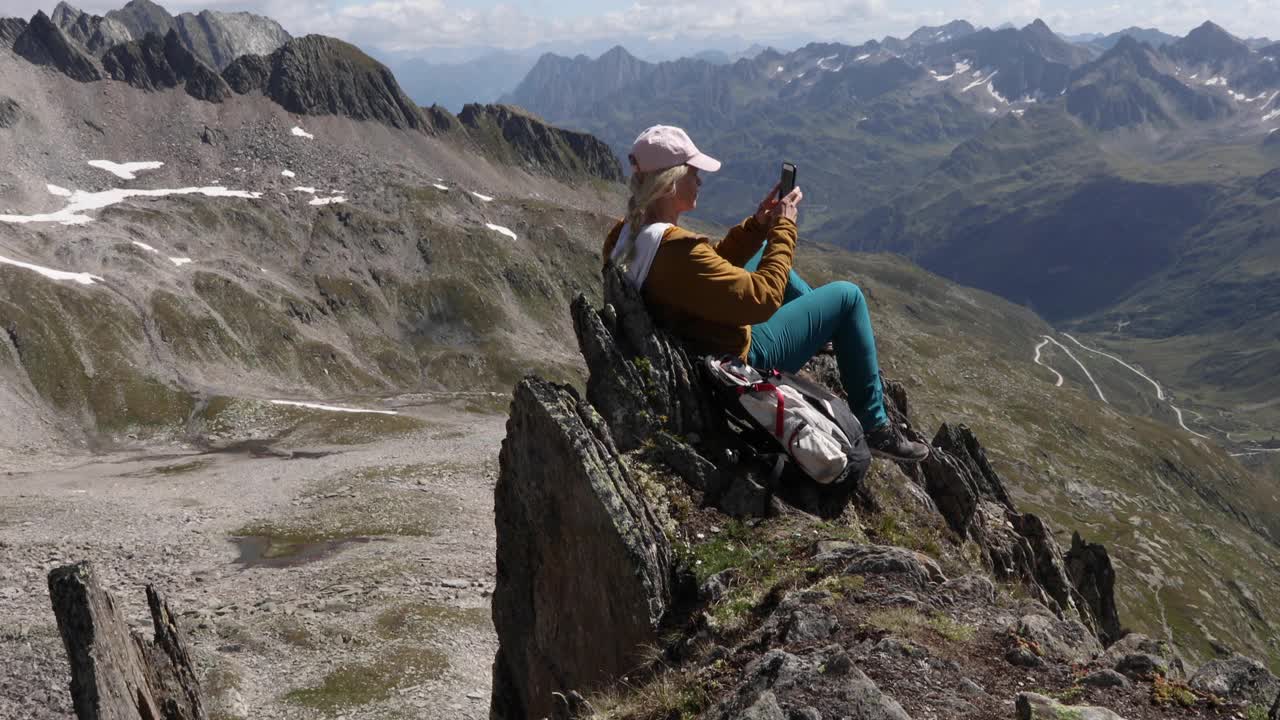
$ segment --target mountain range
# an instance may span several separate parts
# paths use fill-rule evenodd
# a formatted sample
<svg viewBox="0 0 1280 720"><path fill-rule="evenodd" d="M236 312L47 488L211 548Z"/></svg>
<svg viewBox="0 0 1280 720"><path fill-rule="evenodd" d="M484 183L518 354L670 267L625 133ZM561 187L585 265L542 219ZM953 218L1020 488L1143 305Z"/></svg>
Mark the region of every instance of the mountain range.
<svg viewBox="0 0 1280 720"><path fill-rule="evenodd" d="M654 96L686 115L704 149L733 161L704 190L713 220L772 182L779 156L800 158L809 233L839 227L866 245L920 260L802 241L796 267L815 284L850 278L866 289L886 373L909 388L919 426L971 423L1021 506L1108 544L1120 570L1115 596L1127 624L1177 645L1191 663L1239 649L1276 663L1278 505L1269 478L1249 472L1210 424L1240 432L1239 418L1208 416L1195 434L1133 373L1099 354L1073 353L1049 321L1076 322L1094 338L1136 353L1168 350L1160 336L1222 342L1190 374L1260 403L1274 359L1274 231L1280 186L1258 141L1252 105L1232 96L1266 69L1213 34L1180 48L1180 59L1225 46L1224 84L1194 82L1198 69L1150 46L1124 41L1097 58L1036 23L1021 29L985 30L958 23L854 47L826 44L719 64L690 59L653 65L615 49L594 75L596 61L543 58L539 88L572 112L654 113ZM248 451L299 430L297 415L280 415L279 402L370 404L408 393L451 393L484 411L505 411L509 388L530 372L580 385L584 374L567 308L576 294L600 298L599 243L626 200L614 144L546 122L543 114L507 105L467 105L458 113L415 103L390 69L351 44L323 36L289 38L273 49L237 55L221 69L203 59L176 28L157 25L97 52L42 12L29 20L0 20L0 267L0 455L8 472L55 448L78 452L147 447ZM207 631L200 651L270 669L238 679L269 715L297 713L296 692L307 687L284 657L376 656L386 643L347 640L343 628L299 641L273 630L240 645ZM906 524L933 501L886 463L876 476L890 491L871 531L876 541L954 555L950 535ZM24 667L30 648L58 646L59 636L47 628L0 643ZM358 434L324 414L336 452L364 453ZM323 622L378 622L348 606L324 605ZM1151 97L1133 106L1108 104L1114 87L1134 87ZM594 120L627 143L631 117ZM698 532L736 542L715 515ZM308 473L302 454L268 461ZM831 187L857 188L861 197L832 195ZM1070 111L1072 92L1092 111ZM390 703L401 698L394 667Z"/></svg>
<svg viewBox="0 0 1280 720"><path fill-rule="evenodd" d="M1071 44L1038 20L1022 28L980 29L960 22L861 45L817 44L720 67L691 59L653 65L616 48L596 59L544 56L508 99L553 122L590 131L622 153L641 128L661 122L685 126L702 149L726 161L720 173L703 186L698 213L718 223L734 222L770 186L783 159L797 163L806 197L800 220L804 237L850 248L899 253L950 279L1026 304L1053 321L1095 330L1122 325L1104 339L1176 383L1207 414L1230 413L1233 437L1265 439L1279 417L1255 409L1239 398L1265 394L1280 365L1258 342L1274 325L1267 304L1278 248L1264 229L1276 202L1260 191L1280 161L1280 46L1245 42L1209 21L1179 39L1139 28ZM1197 288L1195 312L1183 312L1185 297L1173 288ZM1223 368L1247 366L1251 372L1233 374ZM1224 351L1234 359L1225 366L1217 361Z"/></svg>

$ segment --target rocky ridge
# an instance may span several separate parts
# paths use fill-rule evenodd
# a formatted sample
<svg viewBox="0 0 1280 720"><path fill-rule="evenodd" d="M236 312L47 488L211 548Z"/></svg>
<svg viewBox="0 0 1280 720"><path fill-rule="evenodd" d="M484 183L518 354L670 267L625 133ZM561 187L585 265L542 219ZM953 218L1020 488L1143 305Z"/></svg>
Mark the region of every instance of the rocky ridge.
<svg viewBox="0 0 1280 720"><path fill-rule="evenodd" d="M13 52L35 65L51 66L79 82L89 82L101 79L101 71L93 58L72 41L42 11L38 11L13 42Z"/></svg>
<svg viewBox="0 0 1280 720"><path fill-rule="evenodd" d="M1064 553L1039 517L1018 513L976 437L966 427L941 427L928 462L918 467L877 466L836 511L782 488L803 483L793 477L772 488L745 458L730 454L691 357L650 325L640 300L610 268L605 270L605 306L597 311L580 297L573 306L575 327L590 374L587 395L531 377L516 387L496 492L499 570L493 613L500 640L490 717L633 718L1012 717L1163 718L1172 706L1185 717L1210 717L1222 706L1266 714L1280 693L1280 681L1251 659L1213 661L1192 674L1172 646L1122 629L1112 596L1115 577L1106 549L1076 536ZM887 507L905 505L917 526L941 528L923 550L902 546L899 527L883 524ZM891 416L902 431L924 440L912 426L905 390L890 382ZM805 370L819 381L835 373L820 362ZM622 629L616 636L608 625L581 612L603 613ZM579 584L589 578L597 584L585 594Z"/></svg>
<svg viewBox="0 0 1280 720"><path fill-rule="evenodd" d="M230 87L217 73L194 55L179 40L176 32L171 30L162 38L151 32L139 41L132 41L114 46L102 58L104 70L113 79L125 82L142 90L156 91L181 86L193 98L210 102L221 102L231 95Z"/></svg>

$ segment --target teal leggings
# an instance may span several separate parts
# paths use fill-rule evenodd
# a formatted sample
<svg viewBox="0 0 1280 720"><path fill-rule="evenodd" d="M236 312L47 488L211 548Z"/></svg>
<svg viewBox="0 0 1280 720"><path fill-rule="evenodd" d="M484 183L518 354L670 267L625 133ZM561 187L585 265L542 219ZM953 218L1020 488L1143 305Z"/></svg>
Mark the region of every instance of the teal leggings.
<svg viewBox="0 0 1280 720"><path fill-rule="evenodd" d="M792 270L781 307L768 321L751 327L752 342L747 362L757 368L773 368L795 373L828 341L833 342L842 382L848 397L849 406L867 432L888 424L889 420L885 410L874 336L866 301L859 287L847 281L832 282L814 290ZM763 255L763 246L758 254L746 263L745 269L754 273Z"/></svg>

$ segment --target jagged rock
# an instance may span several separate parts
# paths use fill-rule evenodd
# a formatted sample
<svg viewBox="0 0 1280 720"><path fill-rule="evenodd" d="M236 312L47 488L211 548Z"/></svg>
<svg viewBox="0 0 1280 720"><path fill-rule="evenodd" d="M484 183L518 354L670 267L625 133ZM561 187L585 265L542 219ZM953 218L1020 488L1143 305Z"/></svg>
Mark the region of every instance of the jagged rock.
<svg viewBox="0 0 1280 720"><path fill-rule="evenodd" d="M57 27L43 11L37 11L30 22L15 40L13 46L14 52L34 64L51 66L75 80L86 82L100 80L103 76L91 57Z"/></svg>
<svg viewBox="0 0 1280 720"><path fill-rule="evenodd" d="M403 92L390 70L352 45L330 37L309 35L290 41L268 56L244 55L233 61L223 72L223 77L234 91L241 94L257 91L270 98L291 112L304 115L339 115L359 120L371 120L402 129L423 129L423 114Z"/></svg>
<svg viewBox="0 0 1280 720"><path fill-rule="evenodd" d="M1071 547L1064 558L1067 574L1097 624L1096 629L1103 645L1109 645L1121 638L1122 632L1114 595L1115 572L1105 547L1100 544L1085 542L1078 532L1073 532Z"/></svg>
<svg viewBox="0 0 1280 720"><path fill-rule="evenodd" d="M1074 720L1125 720L1121 716L1108 709L1090 706L1066 706L1042 695L1027 692L1018 694L1016 702L1016 712L1019 720L1063 720L1067 718Z"/></svg>
<svg viewBox="0 0 1280 720"><path fill-rule="evenodd" d="M14 100L6 96L0 95L0 128L9 128L16 125L21 116L21 109L18 103Z"/></svg>
<svg viewBox="0 0 1280 720"><path fill-rule="evenodd" d="M175 27L175 19L167 10L150 0L130 0L123 8L108 12L106 17L118 22L127 28L132 38L143 38L149 33L155 33L162 37Z"/></svg>
<svg viewBox="0 0 1280 720"><path fill-rule="evenodd" d="M0 17L0 44L5 47L12 48L13 44L27 27L27 21L19 18Z"/></svg>
<svg viewBox="0 0 1280 720"><path fill-rule="evenodd" d="M926 588L935 583L945 583L946 579L938 565L929 557L900 547L871 545L856 545L851 543L834 541L825 541L818 544L814 560L820 566L828 568L839 568L840 574L903 574L915 587Z"/></svg>
<svg viewBox="0 0 1280 720"><path fill-rule="evenodd" d="M603 273L605 309L596 312L582 294L575 298L571 310L579 346L588 368L587 397L608 422L620 449L625 452L641 447L651 437L664 430L673 436L708 440L717 433L725 432L721 413L712 403L695 358L669 335L654 326L641 296L611 264Z"/></svg>
<svg viewBox="0 0 1280 720"><path fill-rule="evenodd" d="M1213 694L1228 701L1254 704L1269 708L1280 695L1280 679L1270 673L1263 664L1251 658L1237 654L1227 659L1215 659L1200 667L1191 677L1188 684L1194 690Z"/></svg>
<svg viewBox="0 0 1280 720"><path fill-rule="evenodd" d="M1044 615L1025 615L1017 622L1016 633L1023 638L1036 644L1040 649L1043 656L1055 661L1070 664L1084 664L1102 653L1102 646L1090 630L1076 619L1061 619Z"/></svg>
<svg viewBox="0 0 1280 720"><path fill-rule="evenodd" d="M457 118L479 142L480 148L509 164L515 164L558 177L595 177L619 183L623 178L621 165L608 145L590 134L562 129L551 125L516 106L467 104ZM492 138L502 142L485 142Z"/></svg>
<svg viewBox="0 0 1280 720"><path fill-rule="evenodd" d="M198 14L184 13L175 18L175 29L187 48L210 67L221 70L243 55L269 55L293 38L278 22L270 18L245 12L228 13L205 10Z"/></svg>
<svg viewBox="0 0 1280 720"><path fill-rule="evenodd" d="M174 31L170 31L163 39L152 32L140 40L117 45L106 52L103 58L103 68L112 78L144 90L157 90L183 86L186 92L194 98L211 102L221 102L232 95L229 86L216 72L198 59L183 45Z"/></svg>
<svg viewBox="0 0 1280 720"><path fill-rule="evenodd" d="M113 46L133 39L127 27L116 20L83 12L63 2L59 2L51 17L52 22L60 28L69 37L82 45L91 53L98 56Z"/></svg>
<svg viewBox="0 0 1280 720"><path fill-rule="evenodd" d="M1122 674L1114 670L1106 669L1102 669L1091 673L1080 680L1081 684L1094 687L1107 688L1113 687L1128 688L1131 686L1130 680Z"/></svg>
<svg viewBox="0 0 1280 720"><path fill-rule="evenodd" d="M494 666L493 718L543 717L551 712L553 692L594 689L638 667L645 647L657 644L656 628L671 599L673 550L632 473L625 466L602 418L570 388L529 377L517 386L500 457L500 476L494 493L499 573L491 607L500 645Z"/></svg>
<svg viewBox="0 0 1280 720"><path fill-rule="evenodd" d="M926 490L951 528L960 536L970 538L981 548L987 565L999 581L1020 580L1036 598L1060 615L1078 615L1095 633L1109 641L1119 634L1119 622L1114 613L1114 576L1108 581L1104 573L1110 565L1101 546L1079 550L1080 578L1094 596L1087 600L1068 576L1061 549L1042 519L1030 513L1018 513L999 475L992 468L979 441L966 426L944 424L932 440L933 451L928 459L917 466L902 469ZM899 407L907 402L902 386L889 385L894 391L887 393L893 419L906 425L908 434L920 439ZM1095 604L1100 612L1112 614L1102 624L1093 616Z"/></svg>

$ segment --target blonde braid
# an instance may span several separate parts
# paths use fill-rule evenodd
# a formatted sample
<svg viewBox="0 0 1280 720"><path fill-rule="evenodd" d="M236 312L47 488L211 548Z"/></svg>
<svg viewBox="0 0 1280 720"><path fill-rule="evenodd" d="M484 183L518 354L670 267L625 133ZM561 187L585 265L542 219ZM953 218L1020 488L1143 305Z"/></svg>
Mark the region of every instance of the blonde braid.
<svg viewBox="0 0 1280 720"><path fill-rule="evenodd" d="M656 201L674 194L677 183L686 175L689 169L685 164L669 168L650 172L633 171L629 183L630 194L625 221L628 229L628 236L619 240L627 243L625 252L619 264L624 271L634 259L637 249L635 241L642 229L645 218L651 207Z"/></svg>

